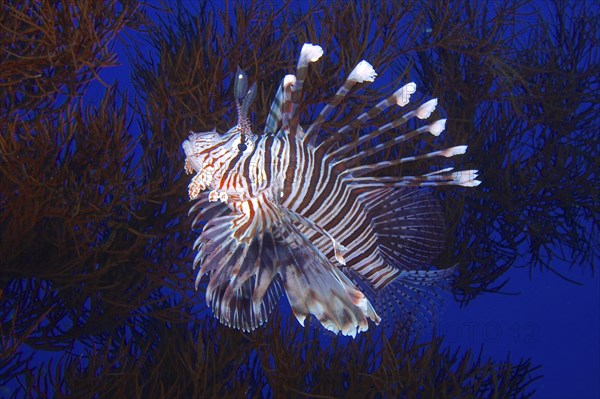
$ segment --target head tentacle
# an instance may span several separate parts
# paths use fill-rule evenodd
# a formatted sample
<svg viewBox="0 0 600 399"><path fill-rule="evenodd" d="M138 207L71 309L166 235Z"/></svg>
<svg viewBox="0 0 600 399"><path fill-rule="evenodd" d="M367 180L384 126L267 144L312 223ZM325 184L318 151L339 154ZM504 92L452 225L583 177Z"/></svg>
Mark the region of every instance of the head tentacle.
<svg viewBox="0 0 600 399"><path fill-rule="evenodd" d="M248 78L246 73L238 66L234 86L234 96L236 105L237 117L237 127L241 137L239 146L240 151L244 151L246 144L245 144L247 136L253 136L250 120L248 116L249 109L256 97L257 89L256 83L253 83L248 90Z"/></svg>

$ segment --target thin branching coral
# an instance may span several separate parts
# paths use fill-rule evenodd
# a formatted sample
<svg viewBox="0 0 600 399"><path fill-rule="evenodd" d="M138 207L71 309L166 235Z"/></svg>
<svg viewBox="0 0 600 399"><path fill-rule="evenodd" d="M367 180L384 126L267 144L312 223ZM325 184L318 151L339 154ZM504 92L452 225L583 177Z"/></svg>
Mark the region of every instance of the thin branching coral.
<svg viewBox="0 0 600 399"><path fill-rule="evenodd" d="M419 73L433 92L447 103L448 128L471 145L467 163L482 168L482 180L489 182L471 196L457 198L451 192L448 212L458 221L463 213L471 216L467 223L459 223L450 243L445 261L452 263L458 261L468 264L468 270L463 270L454 291L465 302L481 293L500 290L505 282L500 276L514 265L552 271L568 279L568 267L594 270L600 247L597 179L599 138L597 132L599 109L594 87L599 71L593 37L598 30L597 11L589 4L581 3L571 11L562 7L560 2L548 3L549 10L534 11L521 1L502 2L491 14L483 5L472 5L457 13L447 8L459 5L429 8L428 22L433 28L419 53ZM520 18L538 21L537 30L516 22ZM563 267L557 270L557 260Z"/></svg>

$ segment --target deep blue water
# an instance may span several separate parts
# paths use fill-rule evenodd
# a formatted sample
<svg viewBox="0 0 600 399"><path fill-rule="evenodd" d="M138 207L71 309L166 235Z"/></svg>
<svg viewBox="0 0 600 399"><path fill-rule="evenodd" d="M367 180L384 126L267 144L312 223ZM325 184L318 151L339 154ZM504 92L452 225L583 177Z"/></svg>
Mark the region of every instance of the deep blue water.
<svg viewBox="0 0 600 399"><path fill-rule="evenodd" d="M563 280L551 273L539 273L530 279L528 269L515 269L504 275L510 279L504 291L519 294L515 295L490 294L479 297L466 307L460 308L452 301L447 302L440 323L439 331L445 336L445 343L450 346L459 346L463 348L483 349L483 354L498 361L505 360L510 353L511 359L531 358L534 364L543 366L539 371L544 377L535 383L536 393L534 397L551 399L572 398L596 398L600 396L600 277L589 272L583 273L578 278L574 274L569 275L584 285L577 286Z"/></svg>

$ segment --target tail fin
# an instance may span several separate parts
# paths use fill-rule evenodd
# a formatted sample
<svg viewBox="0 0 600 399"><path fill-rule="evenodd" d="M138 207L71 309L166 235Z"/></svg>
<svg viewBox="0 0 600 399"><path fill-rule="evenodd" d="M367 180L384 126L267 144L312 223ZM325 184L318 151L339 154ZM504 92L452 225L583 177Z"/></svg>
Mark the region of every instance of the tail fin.
<svg viewBox="0 0 600 399"><path fill-rule="evenodd" d="M404 271L390 284L375 295L375 306L379 309L387 323L395 323L399 320L404 323L410 331L422 331L425 326L434 321L443 300L440 294L440 289L445 287L452 280L452 275L456 270L456 266L441 270L418 270Z"/></svg>

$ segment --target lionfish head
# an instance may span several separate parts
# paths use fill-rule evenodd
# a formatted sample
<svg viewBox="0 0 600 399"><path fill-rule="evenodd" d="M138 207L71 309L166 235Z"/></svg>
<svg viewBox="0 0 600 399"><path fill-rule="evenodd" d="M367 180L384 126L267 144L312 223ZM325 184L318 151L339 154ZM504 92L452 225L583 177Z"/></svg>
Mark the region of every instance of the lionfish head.
<svg viewBox="0 0 600 399"><path fill-rule="evenodd" d="M245 137L239 133L239 129L236 127L223 134L214 131L204 132L190 132L188 139L183 142L182 146L186 156L184 168L187 174L192 174L196 173L189 186L189 194L191 199L196 198L200 192L208 189L214 190L220 179L231 163L236 161L239 157L245 153L251 153L254 145L255 137L247 135Z"/></svg>
<svg viewBox="0 0 600 399"><path fill-rule="evenodd" d="M240 157L251 152L257 137L252 133L248 115L249 109L255 98L257 89L255 83L248 88L248 79L246 73L238 67L234 84L234 96L238 120L238 124L223 135L215 131L193 133L191 131L189 138L183 142L182 146L186 155L185 164L185 171L189 174L196 173L189 186L190 199L196 198L201 190L214 189L217 181L232 162L236 162Z"/></svg>

